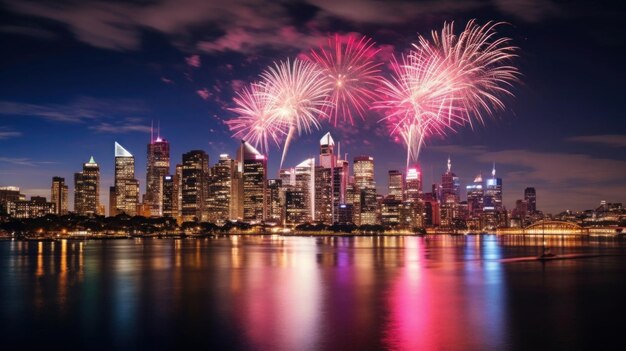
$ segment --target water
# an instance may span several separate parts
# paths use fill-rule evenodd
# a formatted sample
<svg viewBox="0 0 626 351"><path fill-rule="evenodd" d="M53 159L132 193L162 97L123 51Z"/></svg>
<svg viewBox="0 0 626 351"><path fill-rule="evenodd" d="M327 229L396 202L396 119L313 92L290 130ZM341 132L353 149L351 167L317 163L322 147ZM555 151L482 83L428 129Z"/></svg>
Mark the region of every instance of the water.
<svg viewBox="0 0 626 351"><path fill-rule="evenodd" d="M540 250L537 238L498 238L494 236L386 237L316 237L238 236L206 239L161 240L153 239L94 241L24 242L0 241L0 344L4 350L40 348L85 349L176 349L187 348L221 350L501 350L557 349L566 350L626 349L623 327L626 305L626 244L616 240L553 239L548 243L557 254L586 253L600 256L542 263L534 261L516 261L511 258L536 256Z"/></svg>

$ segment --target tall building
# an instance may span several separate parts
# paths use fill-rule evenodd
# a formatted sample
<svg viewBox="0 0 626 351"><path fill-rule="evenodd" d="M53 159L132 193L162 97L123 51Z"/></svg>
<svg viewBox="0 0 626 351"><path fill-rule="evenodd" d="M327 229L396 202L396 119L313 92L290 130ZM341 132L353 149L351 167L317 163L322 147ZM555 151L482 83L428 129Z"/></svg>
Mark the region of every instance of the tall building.
<svg viewBox="0 0 626 351"><path fill-rule="evenodd" d="M393 199L398 200L403 200L404 186L404 181L402 172L398 170L389 170L388 175L388 196Z"/></svg>
<svg viewBox="0 0 626 351"><path fill-rule="evenodd" d="M360 205L356 214L356 224L360 225L371 224L376 224L377 220L377 208L376 191L374 177L374 159L370 156L356 156L353 164L354 172L354 182L359 199Z"/></svg>
<svg viewBox="0 0 626 351"><path fill-rule="evenodd" d="M481 220L482 227L490 229L502 226L506 226L507 216L502 203L502 179L496 177L496 173L495 164L492 170L492 177L486 180L486 184L484 193L482 221Z"/></svg>
<svg viewBox="0 0 626 351"><path fill-rule="evenodd" d="M333 193L334 189L333 185L333 175L337 162L337 157L334 152L334 147L335 143L329 131L320 140L319 166L315 168L315 202L314 206L315 210L314 216L315 220L327 224L332 224L334 211L333 204Z"/></svg>
<svg viewBox="0 0 626 351"><path fill-rule="evenodd" d="M496 173L495 164L492 170L492 177L486 180L486 185L484 195L484 205L483 207L484 211L493 211L498 212L502 211L503 207L502 202L502 179L496 177Z"/></svg>
<svg viewBox="0 0 626 351"><path fill-rule="evenodd" d="M177 218L177 196L176 191L175 180L175 176L169 175L164 175L161 184L161 189L162 197L161 208L162 216L164 217Z"/></svg>
<svg viewBox="0 0 626 351"><path fill-rule="evenodd" d="M150 216L162 216L162 182L165 176L170 173L170 146L168 142L157 134L156 139L152 134L150 142L147 146L147 159L146 182L146 191L143 203L148 205Z"/></svg>
<svg viewBox="0 0 626 351"><path fill-rule="evenodd" d="M52 177L51 194L51 202L55 204L55 214L60 215L66 215L68 212L68 187L65 183L65 179L61 177Z"/></svg>
<svg viewBox="0 0 626 351"><path fill-rule="evenodd" d="M418 202L422 192L422 173L420 168L416 165L408 168L405 180L405 200L415 203Z"/></svg>
<svg viewBox="0 0 626 351"><path fill-rule="evenodd" d="M137 215L139 201L139 183L135 176L135 161L134 156L119 144L115 141L115 176L114 180L115 206L111 213L113 215L124 213L130 216Z"/></svg>
<svg viewBox="0 0 626 351"><path fill-rule="evenodd" d="M304 200L303 204L305 216L301 220L304 222L310 222L315 220L315 158L308 158L295 167L296 188L303 192Z"/></svg>
<svg viewBox="0 0 626 351"><path fill-rule="evenodd" d="M247 142L242 141L238 154L238 159L241 163L242 172L243 190L242 194L243 200L243 220L250 222L261 222L265 220L266 212L266 206L267 202L265 198L266 194L267 174L267 158Z"/></svg>
<svg viewBox="0 0 626 351"><path fill-rule="evenodd" d="M333 222L340 222L339 213L341 206L347 204L347 194L349 175L349 162L345 159L338 159L332 175L333 179L332 198L333 196L333 205L332 209L333 213ZM343 214L351 212L345 206L343 210ZM345 155L346 159L347 155Z"/></svg>
<svg viewBox="0 0 626 351"><path fill-rule="evenodd" d="M225 221L230 219L230 210L232 195L232 189L235 178L236 167L235 160L231 159L228 154L220 154L220 158L216 164L212 167L211 178L209 189L209 221Z"/></svg>
<svg viewBox="0 0 626 351"><path fill-rule="evenodd" d="M99 195L100 175L100 168L92 156L88 162L83 164L83 172L75 173L74 178L74 211L80 215L98 215L100 207Z"/></svg>
<svg viewBox="0 0 626 351"><path fill-rule="evenodd" d="M2 186L0 189L0 214L8 214L8 206L9 202L13 202L22 200L26 200L25 195L21 194L19 187L11 186Z"/></svg>
<svg viewBox="0 0 626 351"><path fill-rule="evenodd" d="M536 191L534 187L526 187L524 193L524 199L526 202L528 207L526 212L530 215L534 215L537 211L536 200Z"/></svg>
<svg viewBox="0 0 626 351"><path fill-rule="evenodd" d="M178 164L175 166L174 183L174 194L176 203L175 208L176 206L176 218L179 223L182 223L182 193L183 185L182 181L183 177L183 168L182 164Z"/></svg>
<svg viewBox="0 0 626 351"><path fill-rule="evenodd" d="M474 180L473 183L466 186L468 209L469 215L472 217L480 217L483 210L484 194L484 188L482 175L479 174Z"/></svg>
<svg viewBox="0 0 626 351"><path fill-rule="evenodd" d="M207 219L206 205L208 201L209 157L203 150L192 150L182 155L182 191L181 216L183 222L192 221L203 221Z"/></svg>
<svg viewBox="0 0 626 351"><path fill-rule="evenodd" d="M455 219L458 218L457 207L460 200L460 182L458 177L451 170L452 165L451 162L450 157L448 157L447 164L447 168L446 172L442 174L442 180L440 200L440 204L441 224L445 226L449 226L453 225Z"/></svg>
<svg viewBox="0 0 626 351"><path fill-rule="evenodd" d="M267 206L266 204L267 212L266 221L278 224L283 224L284 216L283 204L282 183L281 179L268 179L267 184L267 196L266 194Z"/></svg>
<svg viewBox="0 0 626 351"><path fill-rule="evenodd" d="M314 189L315 193L315 220L327 224L333 224L333 168L326 168L322 166L317 166L315 169L315 185Z"/></svg>

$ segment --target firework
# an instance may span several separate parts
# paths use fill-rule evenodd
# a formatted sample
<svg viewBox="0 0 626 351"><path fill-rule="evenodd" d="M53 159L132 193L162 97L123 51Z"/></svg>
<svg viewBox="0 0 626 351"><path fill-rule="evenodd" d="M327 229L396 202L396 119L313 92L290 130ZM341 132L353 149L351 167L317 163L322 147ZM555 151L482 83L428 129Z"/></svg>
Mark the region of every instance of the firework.
<svg viewBox="0 0 626 351"><path fill-rule="evenodd" d="M399 135L407 147L407 166L411 158L417 159L422 146L427 138L434 134L442 135L463 125L470 124L475 119L483 124L483 115L490 115L505 107L499 96L511 94L509 90L519 75L518 69L509 63L515 56L516 48L509 45L510 38L495 39L497 24L489 23L483 26L476 25L474 21L470 21L463 32L458 36L454 35L453 24L445 24L441 34L433 32L431 41L421 36L410 52L402 57L401 62L392 61L392 79L384 79L382 87L378 90L381 94L381 99L375 103L374 108L382 110L385 115L382 120L386 122L392 135Z"/></svg>
<svg viewBox="0 0 626 351"><path fill-rule="evenodd" d="M329 100L333 103L324 109L335 126L340 119L353 123L353 113L363 118L376 96L375 91L380 80L379 76L381 63L376 61L375 57L379 50L375 48L375 43L369 38L352 35L341 37L337 34L328 38L327 43L319 48L312 50L305 58L316 63L322 68L324 76L332 87Z"/></svg>
<svg viewBox="0 0 626 351"><path fill-rule="evenodd" d="M262 81L259 83L262 88L259 95L266 105L267 111L269 113L268 122L272 127L282 131L286 129L286 137L283 147L283 153L281 159L281 168L290 143L296 134L309 133L313 127L318 129L320 125L319 119L326 116L325 110L333 104L327 98L332 88L327 80L323 79L323 74L319 67L313 63L297 59L276 63L261 74Z"/></svg>
<svg viewBox="0 0 626 351"><path fill-rule="evenodd" d="M263 153L268 153L270 142L274 142L279 147L286 134L284 126L272 122L268 105L262 91L262 86L257 83L253 83L248 87L244 88L233 100L236 107L228 109L238 114L237 118L225 121L229 128L233 133L233 137L239 138L247 141L257 148L261 148Z"/></svg>

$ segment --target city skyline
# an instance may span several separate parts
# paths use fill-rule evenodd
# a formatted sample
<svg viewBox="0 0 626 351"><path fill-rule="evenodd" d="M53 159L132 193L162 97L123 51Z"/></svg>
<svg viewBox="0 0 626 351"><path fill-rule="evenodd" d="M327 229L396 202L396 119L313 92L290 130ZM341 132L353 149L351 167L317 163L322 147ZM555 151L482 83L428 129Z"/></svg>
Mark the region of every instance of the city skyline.
<svg viewBox="0 0 626 351"><path fill-rule="evenodd" d="M185 16L168 24L141 21L125 27L123 15L110 25L104 15L93 15L94 23L102 23L105 28L82 26L76 20L98 7L92 3L68 3L67 12L58 12L41 3L5 1L7 12L2 14L1 43L11 55L0 58L3 69L0 73L0 186L17 185L28 195L49 195L49 177L62 176L68 185L82 164L94 156L101 168L101 204L108 204L108 187L115 182L109 146L116 140L135 156L135 176L145 194L146 164L145 145L150 136L150 123L160 124L163 137L171 142L172 168L188 150L201 149L208 153L211 166L223 152L235 156L239 142L222 122L235 116L231 111L233 93L252 80L272 61L295 57L314 46L330 32L355 33L371 36L388 60L392 48L399 53L420 35L453 20L461 26L474 17L481 23L492 20L509 22L501 29L520 49L519 66L523 76L506 110L473 129L461 128L458 133L428 141L419 158L426 186L438 181L450 155L463 189L479 173L488 174L494 161L504 182L504 204L511 210L526 187L536 187L541 209L552 213L566 209L579 210L596 207L600 201L625 202L626 132L619 95L625 68L611 52L623 46L624 29L604 19L618 15L620 11L588 11L583 3L568 7L532 3L534 12L523 6L486 2L481 5L445 4L435 7L413 7L407 2L396 2L404 11L376 13L372 3L354 4L354 11L349 13L319 2L301 2L290 8L277 5L248 18L243 10L250 4L237 2L224 14L233 24L221 23L202 9L193 20ZM317 140L329 130L350 160L357 155L371 155L376 160L375 179L379 194L385 188L388 169L404 169L403 146L388 139L375 112L365 112L365 121L356 120L355 126L324 123L319 130L294 140L284 165L293 166L317 153ZM274 146L268 155L268 175L277 174L281 151ZM252 33L244 21L259 23L259 33ZM113 6L120 15L140 8ZM197 26L202 21L217 23L218 30ZM263 31L280 32L283 39L279 43ZM156 5L145 6L159 13L165 7ZM583 82L595 82L593 92ZM584 19L591 29L578 25Z"/></svg>

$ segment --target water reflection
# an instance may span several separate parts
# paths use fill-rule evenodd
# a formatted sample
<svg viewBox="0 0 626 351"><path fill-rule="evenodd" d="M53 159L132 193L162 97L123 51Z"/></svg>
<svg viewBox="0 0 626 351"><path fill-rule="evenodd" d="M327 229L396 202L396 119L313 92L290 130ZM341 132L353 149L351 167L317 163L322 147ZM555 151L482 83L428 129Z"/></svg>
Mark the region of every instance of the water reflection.
<svg viewBox="0 0 626 351"><path fill-rule="evenodd" d="M27 348L53 343L71 349L134 349L139 348L172 349L191 343L201 348L281 350L361 349L426 350L436 349L473 350L570 346L593 342L595 334L609 339L618 324L602 323L608 315L623 315L625 307L611 304L626 293L626 283L621 283L626 268L625 245L620 241L554 237L546 241L557 253L577 252L611 254L594 259L553 262L542 267L538 262L512 262L507 258L533 256L543 243L539 237L452 236L424 237L322 237L232 236L207 239L23 242L0 242L0 336L9 344L19 343ZM582 338L579 331L586 328L595 332ZM552 343L542 340L546 331L551 334ZM580 302L592 300L593 306Z"/></svg>

